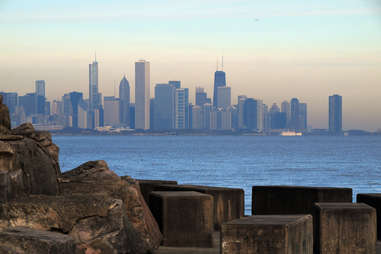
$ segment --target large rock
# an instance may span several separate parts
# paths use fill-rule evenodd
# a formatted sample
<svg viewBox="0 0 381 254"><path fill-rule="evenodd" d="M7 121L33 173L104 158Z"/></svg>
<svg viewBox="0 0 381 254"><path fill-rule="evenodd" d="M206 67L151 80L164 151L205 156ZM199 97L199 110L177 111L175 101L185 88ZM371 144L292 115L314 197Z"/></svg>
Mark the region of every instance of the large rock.
<svg viewBox="0 0 381 254"><path fill-rule="evenodd" d="M137 238L137 233L133 226L129 223L123 202L119 199L115 199L104 195L94 195L86 194L84 195L56 196L32 195L26 198L14 200L7 203L0 204L0 228L5 229L11 227L27 227L39 230L50 231L54 231L66 234L72 237L76 244L76 254L82 254L94 253L101 254L106 254L129 253L133 254L142 253L141 250L144 244L141 240Z"/></svg>
<svg viewBox="0 0 381 254"><path fill-rule="evenodd" d="M4 104L3 103L3 97L4 96L0 95L0 133L6 133L10 131L11 125L10 116L8 107Z"/></svg>
<svg viewBox="0 0 381 254"><path fill-rule="evenodd" d="M49 133L35 132L32 124L24 124L5 135L0 135L0 202L4 202L19 196L33 194L56 195L59 193L59 187L57 179L61 175L58 161L58 147L53 144Z"/></svg>
<svg viewBox="0 0 381 254"><path fill-rule="evenodd" d="M110 170L106 162L102 161L90 161L70 171L63 173L61 178L59 179L61 191L65 195L71 195L76 193L80 193L84 194L89 193L102 193L111 197L123 200L128 218L137 233L137 238L142 239L144 244L141 247L140 251L135 253L147 253L152 252L159 247L162 237L160 230L145 201L140 191L138 183L133 179L129 177L123 177L123 179Z"/></svg>
<svg viewBox="0 0 381 254"><path fill-rule="evenodd" d="M30 228L22 227L16 227L14 228L7 228L3 230L0 230L0 253L17 254L42 254L40 253L49 254L71 254L75 253L75 245L74 241L70 236L63 234L55 232L36 230Z"/></svg>

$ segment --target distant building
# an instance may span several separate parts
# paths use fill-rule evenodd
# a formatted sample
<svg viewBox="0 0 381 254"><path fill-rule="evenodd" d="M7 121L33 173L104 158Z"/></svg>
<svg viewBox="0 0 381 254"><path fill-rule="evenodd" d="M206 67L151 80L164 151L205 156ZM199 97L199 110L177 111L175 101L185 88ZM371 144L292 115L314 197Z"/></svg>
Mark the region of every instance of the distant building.
<svg viewBox="0 0 381 254"><path fill-rule="evenodd" d="M135 129L139 129L146 130L150 128L150 62L143 60L141 60L135 63Z"/></svg>
<svg viewBox="0 0 381 254"><path fill-rule="evenodd" d="M130 100L130 86L128 81L125 76L124 76L121 81L119 87L119 104L120 102L119 109L120 113L119 120L121 124L126 126L130 126L130 114L129 110Z"/></svg>
<svg viewBox="0 0 381 254"><path fill-rule="evenodd" d="M215 73L214 78L214 87L213 102L213 106L216 107L218 106L218 87L225 87L226 85L226 73L223 71L218 71L218 69Z"/></svg>
<svg viewBox="0 0 381 254"><path fill-rule="evenodd" d="M307 120L307 104L305 103L300 103L299 106L299 112L300 116L299 121L299 130L307 130L308 125Z"/></svg>
<svg viewBox="0 0 381 254"><path fill-rule="evenodd" d="M130 112L130 127L131 129L135 129L135 104L133 103L131 103L129 108Z"/></svg>
<svg viewBox="0 0 381 254"><path fill-rule="evenodd" d="M334 96L329 96L329 132L332 134L341 134L342 132L342 96L338 95L332 95Z"/></svg>
<svg viewBox="0 0 381 254"><path fill-rule="evenodd" d="M69 93L71 105L72 113L72 127L75 128L79 128L78 121L78 112L79 104L82 102L83 98L83 94L79 92L73 92Z"/></svg>
<svg viewBox="0 0 381 254"><path fill-rule="evenodd" d="M192 129L202 129L203 127L203 115L201 106L196 105L192 107Z"/></svg>
<svg viewBox="0 0 381 254"><path fill-rule="evenodd" d="M179 88L181 89L176 89L175 94L175 128L178 129L184 129L189 128L189 92L188 88Z"/></svg>
<svg viewBox="0 0 381 254"><path fill-rule="evenodd" d="M173 86L177 89L181 88L181 81L168 81L168 84Z"/></svg>
<svg viewBox="0 0 381 254"><path fill-rule="evenodd" d="M89 64L89 107L90 111L92 111L98 107L101 103L99 96L98 87L98 63L95 59L92 64Z"/></svg>
<svg viewBox="0 0 381 254"><path fill-rule="evenodd" d="M281 105L281 112L285 113L286 115L286 123L287 121L286 126L288 127L290 123L291 117L291 110L290 103L287 101L283 101Z"/></svg>
<svg viewBox="0 0 381 254"><path fill-rule="evenodd" d="M26 117L31 116L36 113L36 97L35 93L28 93L23 96L19 96L19 104L23 109L23 110L25 113Z"/></svg>
<svg viewBox="0 0 381 254"><path fill-rule="evenodd" d="M297 98L293 98L291 101L291 112L290 125L290 129L297 131L301 130L300 129L300 108L299 101Z"/></svg>
<svg viewBox="0 0 381 254"><path fill-rule="evenodd" d="M202 119L203 129L210 129L211 127L211 115L212 109L213 107L211 103L207 103L202 106L203 120Z"/></svg>
<svg viewBox="0 0 381 254"><path fill-rule="evenodd" d="M244 117L244 106L245 100L248 98L244 95L240 95L239 97L238 95L238 102L237 106L238 114L238 129L243 129L245 128Z"/></svg>
<svg viewBox="0 0 381 254"><path fill-rule="evenodd" d="M225 109L231 106L231 88L229 87L223 86L225 87L218 87L217 90L217 96L218 100L217 103L217 107L220 107Z"/></svg>
<svg viewBox="0 0 381 254"><path fill-rule="evenodd" d="M195 98L197 107L198 106L202 106L207 103L210 103L210 99L208 97L207 99L207 94L204 90L204 88L198 87L196 87L196 91Z"/></svg>
<svg viewBox="0 0 381 254"><path fill-rule="evenodd" d="M35 83L35 93L37 96L41 96L46 97L45 92L45 80L36 80Z"/></svg>
<svg viewBox="0 0 381 254"><path fill-rule="evenodd" d="M250 130L254 130L258 129L258 101L251 98L245 99L243 111L244 113L244 124L245 128Z"/></svg>
<svg viewBox="0 0 381 254"><path fill-rule="evenodd" d="M154 130L169 130L174 129L175 125L175 93L176 89L173 85L167 84L158 84L155 86L154 113L154 123L155 121Z"/></svg>
<svg viewBox="0 0 381 254"><path fill-rule="evenodd" d="M276 130L281 129L285 129L287 126L287 116L285 112L281 112L273 111L274 112L270 112L271 129Z"/></svg>
<svg viewBox="0 0 381 254"><path fill-rule="evenodd" d="M119 100L113 96L105 96L104 99L104 125L107 126L116 126L120 124L119 119L120 114L119 113L119 104L120 106Z"/></svg>

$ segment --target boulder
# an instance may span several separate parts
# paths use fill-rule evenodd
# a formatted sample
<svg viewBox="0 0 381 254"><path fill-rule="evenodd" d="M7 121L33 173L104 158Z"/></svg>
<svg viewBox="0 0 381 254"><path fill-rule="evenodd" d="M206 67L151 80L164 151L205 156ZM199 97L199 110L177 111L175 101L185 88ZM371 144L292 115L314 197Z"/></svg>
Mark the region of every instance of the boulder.
<svg viewBox="0 0 381 254"><path fill-rule="evenodd" d="M141 250L144 244L141 240L137 238L137 233L133 226L129 223L125 210L124 204L121 200L108 197L104 195L96 195L87 194L83 195L57 196L33 195L26 198L22 198L5 203L0 204L0 228L5 229L11 227L28 227L38 230L59 232L68 235L73 238L76 244L76 254L86 254L90 253L105 254L129 253L133 254L142 253Z"/></svg>
<svg viewBox="0 0 381 254"><path fill-rule="evenodd" d="M8 133L11 128L11 124L9 111L8 107L4 104L3 103L3 97L4 96L0 95L0 133Z"/></svg>
<svg viewBox="0 0 381 254"><path fill-rule="evenodd" d="M162 237L160 230L140 191L139 184L133 179L129 177L123 177L123 179L110 170L105 161L90 161L70 171L63 173L59 180L61 190L63 195L71 195L77 193L87 194L96 193L101 193L110 197L120 199L123 201L126 213L129 219L129 221L137 232L137 238L142 239L143 243L139 252L135 253L147 253L152 252L159 247Z"/></svg>
<svg viewBox="0 0 381 254"><path fill-rule="evenodd" d="M55 232L36 230L30 228L22 227L17 227L13 228L7 228L3 230L0 230L0 253L19 254L42 254L40 253L49 254L71 254L75 253L75 244L73 238L67 235Z"/></svg>

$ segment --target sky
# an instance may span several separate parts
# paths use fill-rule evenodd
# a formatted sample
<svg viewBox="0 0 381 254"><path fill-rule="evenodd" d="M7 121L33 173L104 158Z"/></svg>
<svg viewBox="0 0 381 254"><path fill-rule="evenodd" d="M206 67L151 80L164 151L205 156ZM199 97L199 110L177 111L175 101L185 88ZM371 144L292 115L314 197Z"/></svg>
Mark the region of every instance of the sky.
<svg viewBox="0 0 381 254"><path fill-rule="evenodd" d="M132 98L134 100L134 62L140 59L151 61L151 97L153 97L155 84L175 80L182 80L182 86L190 89L191 99L194 103L195 86L204 87L210 96L213 91L213 75L217 68L217 60L224 56L224 70L227 76L227 83L232 89L232 102L237 102L237 96L242 94L262 100L270 107L275 101L279 106L282 101L295 97L308 104L308 122L314 128L328 128L328 95L339 94L343 96L343 128L348 129L360 129L375 130L381 127L381 0L274 0L270 1L248 0L145 0L133 1L67 0L63 1L43 0L0 0L0 90L22 94L34 91L34 80L46 79L46 91L48 99L57 99L65 93L78 90L88 97L88 64L94 60L95 52L99 63L99 90L106 96L118 95L117 88L124 74L130 82Z"/></svg>

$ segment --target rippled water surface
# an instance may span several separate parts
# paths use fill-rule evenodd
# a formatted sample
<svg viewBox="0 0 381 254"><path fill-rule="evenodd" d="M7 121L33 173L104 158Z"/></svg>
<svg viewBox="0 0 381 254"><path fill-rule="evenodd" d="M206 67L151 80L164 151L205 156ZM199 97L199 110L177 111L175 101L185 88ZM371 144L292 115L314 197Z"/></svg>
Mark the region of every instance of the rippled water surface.
<svg viewBox="0 0 381 254"><path fill-rule="evenodd" d="M55 136L54 141L60 148L60 163L63 171L69 170L89 160L106 160L113 171L120 175L128 175L140 179L155 179L176 180L180 183L198 184L216 186L238 187L245 189L245 200L246 214L251 214L251 185L295 185L349 187L353 188L354 194L368 192L381 192L381 137L266 137L244 136Z"/></svg>

